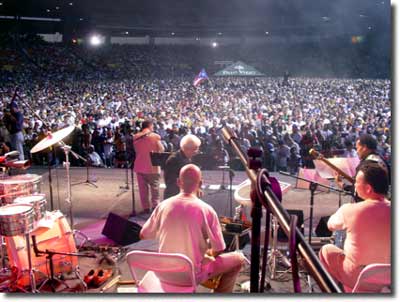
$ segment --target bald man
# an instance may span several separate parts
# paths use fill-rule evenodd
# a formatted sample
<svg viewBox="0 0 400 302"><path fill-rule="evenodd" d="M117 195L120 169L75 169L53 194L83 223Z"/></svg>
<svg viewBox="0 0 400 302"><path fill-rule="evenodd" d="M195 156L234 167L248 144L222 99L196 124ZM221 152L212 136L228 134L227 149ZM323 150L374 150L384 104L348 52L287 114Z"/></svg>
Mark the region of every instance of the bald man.
<svg viewBox="0 0 400 302"><path fill-rule="evenodd" d="M192 157L199 152L199 148L201 144L201 140L197 136L190 134L183 136L180 142L180 150L173 153L169 156L166 162L164 170L164 176L166 187L164 194L164 200L179 193L179 186L177 185L177 181L179 174L179 172L184 165L191 163Z"/></svg>
<svg viewBox="0 0 400 302"><path fill-rule="evenodd" d="M142 228L140 235L142 239L157 239L159 242L159 251L169 253L180 253L189 257L194 264L197 282L200 283L218 275L222 275L218 286L214 292L228 293L232 291L234 287L236 278L245 260L244 255L240 252L232 252L222 254L226 247L221 228L217 214L213 208L197 197L202 181L202 175L200 169L196 165L188 164L183 167L180 171L177 183L180 189L180 193L160 203Z"/></svg>

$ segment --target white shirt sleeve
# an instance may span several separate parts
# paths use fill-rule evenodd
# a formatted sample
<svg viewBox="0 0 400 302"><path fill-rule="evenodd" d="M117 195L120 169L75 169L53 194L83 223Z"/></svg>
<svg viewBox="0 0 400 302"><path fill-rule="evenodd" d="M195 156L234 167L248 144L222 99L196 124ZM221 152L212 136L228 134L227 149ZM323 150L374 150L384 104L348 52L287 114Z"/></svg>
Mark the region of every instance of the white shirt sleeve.
<svg viewBox="0 0 400 302"><path fill-rule="evenodd" d="M344 230L345 228L345 223L343 213L345 208L348 207L348 204L346 204L342 206L329 218L327 225L329 230L333 231L338 230Z"/></svg>

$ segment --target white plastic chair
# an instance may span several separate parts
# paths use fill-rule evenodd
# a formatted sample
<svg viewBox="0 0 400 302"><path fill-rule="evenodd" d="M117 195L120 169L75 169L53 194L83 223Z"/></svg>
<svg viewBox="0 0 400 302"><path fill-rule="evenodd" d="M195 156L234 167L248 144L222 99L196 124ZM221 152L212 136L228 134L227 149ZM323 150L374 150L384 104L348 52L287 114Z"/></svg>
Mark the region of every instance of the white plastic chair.
<svg viewBox="0 0 400 302"><path fill-rule="evenodd" d="M390 292L391 280L391 264L376 264L370 264L365 267L360 273L354 287L351 291L353 293L375 293Z"/></svg>
<svg viewBox="0 0 400 302"><path fill-rule="evenodd" d="M191 260L186 256L182 254L172 253L163 253L144 251L135 250L127 253L127 261L133 278L138 286L138 292L143 293L194 293L196 290L196 282L194 266ZM145 274L140 281L140 271L145 271Z"/></svg>

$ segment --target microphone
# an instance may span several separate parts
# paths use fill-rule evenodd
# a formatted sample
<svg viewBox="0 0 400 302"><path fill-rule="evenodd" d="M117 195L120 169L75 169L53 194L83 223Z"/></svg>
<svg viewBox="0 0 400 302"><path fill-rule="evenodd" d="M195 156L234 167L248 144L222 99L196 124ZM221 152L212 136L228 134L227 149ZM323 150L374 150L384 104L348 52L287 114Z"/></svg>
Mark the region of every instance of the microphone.
<svg viewBox="0 0 400 302"><path fill-rule="evenodd" d="M286 176L292 176L290 173L283 171L280 170L279 173Z"/></svg>

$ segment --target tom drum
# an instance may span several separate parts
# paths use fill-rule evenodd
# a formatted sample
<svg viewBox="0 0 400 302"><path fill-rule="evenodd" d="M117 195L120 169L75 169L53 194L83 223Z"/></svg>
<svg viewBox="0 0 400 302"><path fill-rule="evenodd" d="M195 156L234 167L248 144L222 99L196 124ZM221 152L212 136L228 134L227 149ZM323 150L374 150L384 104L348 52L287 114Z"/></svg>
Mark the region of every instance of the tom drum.
<svg viewBox="0 0 400 302"><path fill-rule="evenodd" d="M1 204L9 204L13 203L14 199L19 196L24 196L29 195L40 192L41 175L33 174L20 174L22 175L17 175L0 179L0 193L1 201L0 199Z"/></svg>
<svg viewBox="0 0 400 302"><path fill-rule="evenodd" d="M34 229L35 225L34 212L32 205L26 204L11 204L0 207L0 235L5 236L11 236L22 235L26 234L30 232Z"/></svg>
<svg viewBox="0 0 400 302"><path fill-rule="evenodd" d="M44 218L46 211L46 206L47 202L45 196L45 194L33 194L35 195L30 195L18 197L14 199L14 204L30 204L33 206L34 214L34 218L37 222L38 221L43 218Z"/></svg>

